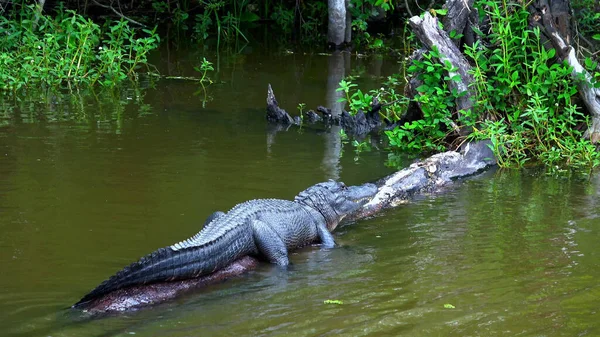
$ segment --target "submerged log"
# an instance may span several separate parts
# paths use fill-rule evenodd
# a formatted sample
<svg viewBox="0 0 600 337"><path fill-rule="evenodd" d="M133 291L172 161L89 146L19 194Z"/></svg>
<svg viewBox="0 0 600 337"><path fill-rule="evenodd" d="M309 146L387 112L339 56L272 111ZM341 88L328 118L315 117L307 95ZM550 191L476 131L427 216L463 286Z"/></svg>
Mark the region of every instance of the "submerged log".
<svg viewBox="0 0 600 337"><path fill-rule="evenodd" d="M381 128L383 124L379 114L382 105L375 99L372 104L371 110L367 112L359 111L357 114L353 115L346 111L342 111L340 116L335 116L330 109L320 106L316 108L317 112L322 113L322 118L313 109L305 112L303 118L297 117L293 117L283 109L279 107L272 88L269 83L267 94L267 110L266 119L272 123L286 126L291 125L300 125L305 122L309 123L322 122L327 126L338 125L342 127L349 135L357 137L363 136L373 131Z"/></svg>
<svg viewBox="0 0 600 337"><path fill-rule="evenodd" d="M374 214L382 210L395 207L405 203L416 195L440 192L455 180L473 175L491 166L497 165L493 152L489 146L490 141L481 141L474 143L466 143L460 152L450 151L436 154L426 159L414 163L407 168L398 171L375 182L378 187L378 191L374 198L359 211L351 217L354 221Z"/></svg>
<svg viewBox="0 0 600 337"><path fill-rule="evenodd" d="M211 274L204 276L187 280L167 282L163 282L120 289L110 293L103 297L92 300L74 308L93 315L121 312L134 310L162 303L180 296L186 293L203 288L209 285L220 283L226 280L243 274L258 267L258 260L248 256L244 256L223 269Z"/></svg>
<svg viewBox="0 0 600 337"><path fill-rule="evenodd" d="M271 85L269 83L267 94L267 113L266 117L269 122L286 125L296 124L294 120L285 110L280 108L273 92Z"/></svg>
<svg viewBox="0 0 600 337"><path fill-rule="evenodd" d="M454 180L473 175L496 163L487 141L476 143L466 144L460 152L450 151L434 155L424 160L415 163L406 168L385 177L375 182L378 187L378 191L375 197L361 209L347 219L355 221L375 214L383 210L403 204L416 195L439 192L451 184ZM83 304L75 308L95 316L110 313L115 313L140 309L168 301L180 296L246 273L256 268L259 261L253 257L245 256L221 270L209 275L188 280L158 283L131 287L117 290L105 296Z"/></svg>

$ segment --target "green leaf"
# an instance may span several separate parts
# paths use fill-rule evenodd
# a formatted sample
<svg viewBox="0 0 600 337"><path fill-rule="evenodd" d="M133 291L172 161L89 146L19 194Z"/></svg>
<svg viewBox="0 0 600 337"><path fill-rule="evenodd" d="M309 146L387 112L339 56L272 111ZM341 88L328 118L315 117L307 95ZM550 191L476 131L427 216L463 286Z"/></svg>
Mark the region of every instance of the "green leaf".
<svg viewBox="0 0 600 337"><path fill-rule="evenodd" d="M241 14L239 19L241 23L242 22L254 22L260 20L260 17L256 14L252 12L245 12Z"/></svg>
<svg viewBox="0 0 600 337"><path fill-rule="evenodd" d="M416 88L417 92L427 92L429 90L429 86L425 85L422 85Z"/></svg>
<svg viewBox="0 0 600 337"><path fill-rule="evenodd" d="M594 34L592 37L593 39L598 40L600 41L600 34Z"/></svg>
<svg viewBox="0 0 600 337"><path fill-rule="evenodd" d="M450 304L446 303L448 304L444 304L444 308L449 309L454 309L455 307L454 305Z"/></svg>
<svg viewBox="0 0 600 337"><path fill-rule="evenodd" d="M515 71L513 72L511 77L513 81L515 81L519 78L519 74L518 71Z"/></svg>
<svg viewBox="0 0 600 337"><path fill-rule="evenodd" d="M324 304L331 304L342 305L343 303L343 301L339 300L326 300L325 299Z"/></svg>

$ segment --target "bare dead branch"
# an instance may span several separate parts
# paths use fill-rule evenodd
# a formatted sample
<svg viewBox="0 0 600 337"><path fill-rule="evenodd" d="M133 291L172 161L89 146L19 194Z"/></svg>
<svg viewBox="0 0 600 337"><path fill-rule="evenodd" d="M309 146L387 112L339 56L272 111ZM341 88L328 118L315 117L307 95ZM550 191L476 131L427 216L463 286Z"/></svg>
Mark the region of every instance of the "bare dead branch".
<svg viewBox="0 0 600 337"><path fill-rule="evenodd" d="M96 0L92 0L92 2L96 5L104 8L109 9L115 13L118 16L132 23L146 28L147 26L141 23L126 16L117 10L112 6L113 1L111 1L111 5L107 5L101 4ZM119 6L120 8L120 4L118 2Z"/></svg>

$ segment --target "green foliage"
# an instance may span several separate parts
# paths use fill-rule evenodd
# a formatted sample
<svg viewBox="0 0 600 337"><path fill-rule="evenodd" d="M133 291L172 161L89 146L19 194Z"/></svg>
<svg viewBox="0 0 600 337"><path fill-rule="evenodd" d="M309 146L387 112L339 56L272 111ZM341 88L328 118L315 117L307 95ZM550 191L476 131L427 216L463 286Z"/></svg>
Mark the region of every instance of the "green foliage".
<svg viewBox="0 0 600 337"><path fill-rule="evenodd" d="M207 91L204 82L208 82L208 84L212 84L214 82L206 75L210 71L214 71L213 64L204 57L202 63L198 66L194 67L194 71L195 70L203 75L201 77L198 82L202 88L196 92L196 95L203 94L202 105L204 109L209 99Z"/></svg>
<svg viewBox="0 0 600 337"><path fill-rule="evenodd" d="M354 93L350 94L352 88L357 87L357 85L349 81L343 80L340 83L340 87L335 91L343 91L346 96L341 98L337 101L342 102L347 102L349 105L351 115L356 115L360 111L364 112L369 110L374 96L368 93L364 93L359 89L355 90Z"/></svg>
<svg viewBox="0 0 600 337"><path fill-rule="evenodd" d="M281 33L287 38L291 35L294 28L295 20L299 19L299 34L303 42L317 42L323 39L323 33L327 26L327 2L320 2L309 1L305 2L299 2L294 5L297 7L288 7L281 3L277 4L271 14L270 17L275 23ZM297 10L299 15L296 17Z"/></svg>
<svg viewBox="0 0 600 337"><path fill-rule="evenodd" d="M126 21L108 22L103 28L73 11L62 10L62 6L54 18L39 14L34 6L28 6L8 17L0 16L0 26L3 32L0 36L0 66L4 69L0 73L0 90L17 90L26 86L42 84L53 86L63 84L93 84L97 82L104 86L113 86L126 79L135 80L141 67L148 67L147 54L158 46L159 38L154 30L143 30L145 37L138 37L138 33L130 28Z"/></svg>
<svg viewBox="0 0 600 337"><path fill-rule="evenodd" d="M382 39L373 37L367 32L368 26L368 20L372 17L380 15L380 10L384 12L390 12L394 10L394 7L392 1L384 0L351 0L349 8L353 18L352 24L353 36L353 40L356 45L367 45L368 49L378 50L385 47Z"/></svg>
<svg viewBox="0 0 600 337"><path fill-rule="evenodd" d="M217 34L217 49L220 45L221 39L229 41L236 40L240 37L248 42L247 37L241 31L240 27L242 20L253 21L257 20L256 14L247 11L248 0L233 0L231 4L233 8L227 6L228 3L223 0L201 0L200 3L204 8L204 12L197 15L195 19L196 23L194 27L195 36L200 39L205 40L209 35L208 33L214 23L216 24Z"/></svg>
<svg viewBox="0 0 600 337"><path fill-rule="evenodd" d="M591 85L595 88L600 88L600 68L598 62L594 60L590 57L586 57L584 61L584 66L589 73L590 71L591 77L592 75L591 81Z"/></svg>
<svg viewBox="0 0 600 337"><path fill-rule="evenodd" d="M201 73L202 77L200 78L199 82L203 82L208 81L206 82L212 83L212 80L211 80L206 76L208 71L214 71L214 68L212 63L205 58L204 57L202 63L198 66L194 67L194 70Z"/></svg>
<svg viewBox="0 0 600 337"><path fill-rule="evenodd" d="M596 0L573 0L571 4L575 15L575 22L577 23L578 31L584 35L596 39L600 39L600 23L600 13L598 10L600 6Z"/></svg>
<svg viewBox="0 0 600 337"><path fill-rule="evenodd" d="M359 161L361 153L366 152L370 152L372 149L370 136L368 136L364 139L360 140L354 139L350 141L349 137L343 129L340 129L339 134L340 132L340 139L342 144L345 145L350 144L354 149L355 156L354 157L354 161ZM341 155L342 157L344 152L342 147Z"/></svg>
<svg viewBox="0 0 600 337"><path fill-rule="evenodd" d="M565 63L555 63L555 50L548 50L541 44L539 28L529 29L529 14L525 8L516 4L507 5L500 1L478 1L476 5L481 13L491 19L489 33L478 32L480 38L472 47L465 47L465 54L469 57L473 67L472 75L474 79L471 89L477 94L473 109L469 111L456 111L455 102L466 93L450 89L449 83L462 80L449 63L440 63L445 58L434 48L413 61L407 69L408 74L416 78L420 84L413 99L395 93L401 81L396 77L390 77L383 88L369 93L386 104L381 115L391 121L398 121L403 117L409 102L417 104L422 114L386 132L390 148L404 152L423 152L444 150L452 140L458 136L458 127L469 127L473 129L470 139L491 139L492 147L501 167L521 167L532 161L542 162L553 172L561 171L565 167L590 169L600 164L600 155L589 141L584 139L580 130L588 121L575 103L577 88L571 76L572 68ZM362 91L349 81L342 81L338 90L345 92L345 99L353 112L366 108L361 98ZM592 85L600 88L600 75L597 62L588 57L583 64L593 74ZM450 31L451 38L460 39L461 35ZM444 11L436 10L435 15L446 15ZM389 162L393 164L395 156Z"/></svg>
<svg viewBox="0 0 600 337"><path fill-rule="evenodd" d="M294 10L291 8L286 8L281 5L277 5L271 15L271 19L273 19L278 27L284 32L291 33L293 27L294 21Z"/></svg>
<svg viewBox="0 0 600 337"><path fill-rule="evenodd" d="M389 152L387 158L385 162L385 166L399 170L405 167L406 167L406 161L407 157L403 155L396 152Z"/></svg>
<svg viewBox="0 0 600 337"><path fill-rule="evenodd" d="M303 122L304 116L304 111L306 107L306 104L304 103L299 103L297 107L299 111L299 114L301 122Z"/></svg>
<svg viewBox="0 0 600 337"><path fill-rule="evenodd" d="M444 143L448 130L452 130L452 116L455 105L455 100L465 94L452 91L448 86L448 81L460 81L460 77L456 74L451 78L447 75L456 71L449 63L441 64L435 60L441 57L436 47L424 54L422 60L414 60L413 64L408 68L408 73L416 76L422 84L416 89L417 93L413 100L419 104L423 115L421 119L405 123L390 131L386 131L391 146L401 151L413 152L432 151L439 151L444 149Z"/></svg>
<svg viewBox="0 0 600 337"><path fill-rule="evenodd" d="M356 154L355 159L356 162L359 158L361 153L363 152L367 152L371 151L370 137L367 137L367 139L360 141L359 141L355 139L351 143L354 148L355 154Z"/></svg>
<svg viewBox="0 0 600 337"><path fill-rule="evenodd" d="M44 88L40 86L34 86L28 87L16 94L11 91L0 94L0 126L16 123L59 123L66 122L84 126L86 125L95 130L99 128L105 131L120 132L125 120L129 120L153 113L151 105L145 103L148 90L147 84L153 86L153 81L144 81L143 86L138 82L127 82L122 85L108 87L98 86L85 86L79 87L74 90L64 89L53 86Z"/></svg>
<svg viewBox="0 0 600 337"><path fill-rule="evenodd" d="M467 48L466 53L475 63L473 74L476 80L477 97L476 110L496 115L496 121L485 122L472 134L473 138L490 138L501 167L521 167L530 159L543 162L551 171L561 170L560 164L578 168L590 168L598 165L600 157L590 142L584 139L577 126L588 122L573 101L577 92L577 88L571 77L572 68L565 63L559 64L554 62L555 50L546 50L540 40L539 28L529 29L528 22L529 14L525 8L516 6L510 8L502 7L495 1L486 1L479 4L486 7L492 26L490 37L492 48L477 43L471 48ZM593 66L593 62L589 59L588 66Z"/></svg>

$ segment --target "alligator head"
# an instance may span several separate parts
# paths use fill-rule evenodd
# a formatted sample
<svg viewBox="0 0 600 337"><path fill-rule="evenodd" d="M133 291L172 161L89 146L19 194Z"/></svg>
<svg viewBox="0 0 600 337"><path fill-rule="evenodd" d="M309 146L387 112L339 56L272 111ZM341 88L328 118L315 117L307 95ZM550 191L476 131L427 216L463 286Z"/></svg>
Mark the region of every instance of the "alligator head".
<svg viewBox="0 0 600 337"><path fill-rule="evenodd" d="M357 211L370 200L377 192L377 186L370 183L354 186L347 186L343 183L330 180L325 182L314 185L303 191L295 197L295 201L304 205L311 207L321 213L327 222L328 231L333 231L342 220L347 216Z"/></svg>

